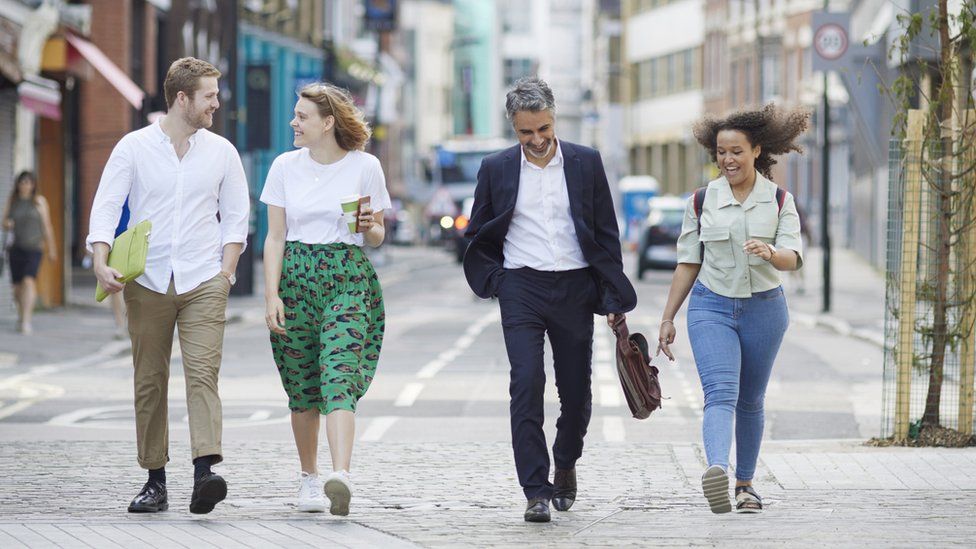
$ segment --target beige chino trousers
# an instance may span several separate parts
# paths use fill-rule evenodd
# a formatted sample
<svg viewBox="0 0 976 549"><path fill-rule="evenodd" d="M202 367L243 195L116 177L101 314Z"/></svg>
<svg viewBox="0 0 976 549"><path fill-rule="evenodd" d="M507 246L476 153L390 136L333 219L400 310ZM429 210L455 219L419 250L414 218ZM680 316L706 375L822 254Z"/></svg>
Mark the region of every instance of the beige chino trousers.
<svg viewBox="0 0 976 549"><path fill-rule="evenodd" d="M174 328L178 328L182 355L193 460L199 456L216 455L215 463L222 461L221 439L222 435L222 410L218 390L218 377L221 361L226 312L230 283L224 276L218 275L189 292L177 296L172 280L166 294L159 294L133 282L128 283L123 291L128 313L128 328L132 345L134 368L134 397L139 465L146 469L157 469L169 462L168 445L168 388Z"/></svg>

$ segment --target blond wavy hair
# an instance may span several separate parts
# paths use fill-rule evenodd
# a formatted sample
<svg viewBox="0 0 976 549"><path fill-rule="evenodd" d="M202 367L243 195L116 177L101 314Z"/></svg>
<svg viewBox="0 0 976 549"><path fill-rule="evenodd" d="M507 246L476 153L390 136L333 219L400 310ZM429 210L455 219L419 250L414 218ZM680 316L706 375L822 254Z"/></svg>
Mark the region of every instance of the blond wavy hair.
<svg viewBox="0 0 976 549"><path fill-rule="evenodd" d="M356 106L350 93L346 90L330 84L320 83L314 83L304 86L299 92L299 96L315 103L322 118L329 116L335 116L334 134L338 145L344 150L364 150L371 136L372 131L362 111Z"/></svg>

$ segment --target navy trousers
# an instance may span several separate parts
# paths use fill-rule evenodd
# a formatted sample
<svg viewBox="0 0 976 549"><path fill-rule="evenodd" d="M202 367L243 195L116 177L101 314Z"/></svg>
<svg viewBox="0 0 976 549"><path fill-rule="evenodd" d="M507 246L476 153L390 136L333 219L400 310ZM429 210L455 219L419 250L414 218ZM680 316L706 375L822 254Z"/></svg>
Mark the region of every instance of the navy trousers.
<svg viewBox="0 0 976 549"><path fill-rule="evenodd" d="M545 377L544 360L544 338L547 334L553 351L553 361L560 406L560 415L556 423L557 433L553 448L553 458L558 469L572 469L582 453L583 441L590 420L592 407L591 372L593 317L598 298L596 284L589 269L555 272L545 272L522 268L505 270L500 276L498 294L505 342L510 363L510 409L513 450L519 481L527 498L552 498L553 486L549 479L550 460L543 430Z"/></svg>

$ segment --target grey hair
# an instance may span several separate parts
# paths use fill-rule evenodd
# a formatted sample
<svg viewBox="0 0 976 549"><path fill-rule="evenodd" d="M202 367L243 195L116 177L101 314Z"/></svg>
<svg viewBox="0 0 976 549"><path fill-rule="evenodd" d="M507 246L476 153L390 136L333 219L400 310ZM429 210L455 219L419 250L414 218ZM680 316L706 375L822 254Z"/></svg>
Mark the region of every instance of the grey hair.
<svg viewBox="0 0 976 549"><path fill-rule="evenodd" d="M516 81L506 96L506 116L511 121L517 112L524 111L536 112L541 111L549 111L555 115L555 101L553 93L548 84L543 80L536 77L525 77Z"/></svg>

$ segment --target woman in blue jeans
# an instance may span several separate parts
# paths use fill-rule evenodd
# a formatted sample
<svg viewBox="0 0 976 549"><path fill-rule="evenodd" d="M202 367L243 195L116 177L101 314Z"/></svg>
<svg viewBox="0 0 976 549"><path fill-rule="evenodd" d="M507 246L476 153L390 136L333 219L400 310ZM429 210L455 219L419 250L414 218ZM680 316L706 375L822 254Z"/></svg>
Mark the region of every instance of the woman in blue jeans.
<svg viewBox="0 0 976 549"><path fill-rule="evenodd" d="M778 272L798 270L802 265L800 223L792 195L770 181L773 156L801 150L794 141L807 128L808 114L799 110L783 112L770 105L760 110L741 111L720 119L706 118L695 126L695 136L715 161L722 175L689 198L678 246L678 260L661 323L658 351L675 360L669 346L675 339L674 317L691 291L687 317L689 337L704 394L703 437L708 466L702 478L703 492L714 514L733 510L729 495L729 455L734 431L736 446L735 508L740 512L761 512L763 501L752 486L764 425L764 397L772 367L790 319Z"/></svg>

